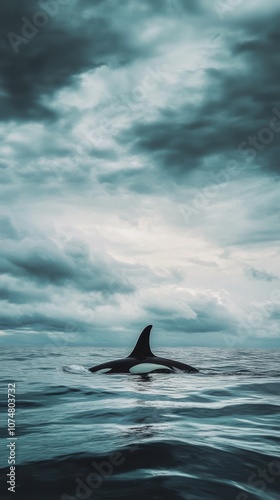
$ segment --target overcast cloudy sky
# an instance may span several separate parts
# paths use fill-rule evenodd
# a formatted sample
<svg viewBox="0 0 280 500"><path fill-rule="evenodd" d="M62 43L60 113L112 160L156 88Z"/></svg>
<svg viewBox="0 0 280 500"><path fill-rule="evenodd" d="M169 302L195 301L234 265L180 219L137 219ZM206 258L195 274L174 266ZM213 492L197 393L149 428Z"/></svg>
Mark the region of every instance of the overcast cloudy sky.
<svg viewBox="0 0 280 500"><path fill-rule="evenodd" d="M0 75L1 192L0 307L2 344L43 344L51 339L56 343L132 346L138 331L148 324L154 324L153 346L280 347L280 296L279 199L280 113L279 75L280 69L280 0L121 0L11 0L1 5Z"/></svg>

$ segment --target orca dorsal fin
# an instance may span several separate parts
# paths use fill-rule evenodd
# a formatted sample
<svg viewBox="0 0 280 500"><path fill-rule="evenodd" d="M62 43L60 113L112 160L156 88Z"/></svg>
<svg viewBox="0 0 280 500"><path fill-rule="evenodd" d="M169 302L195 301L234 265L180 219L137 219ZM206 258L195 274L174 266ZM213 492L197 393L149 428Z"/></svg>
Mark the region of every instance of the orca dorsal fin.
<svg viewBox="0 0 280 500"><path fill-rule="evenodd" d="M147 357L154 357L154 355L151 350L150 347L150 333L153 325L149 325L144 328L144 329L140 335L136 344L133 350L129 356L127 357L132 357L140 359L143 359Z"/></svg>

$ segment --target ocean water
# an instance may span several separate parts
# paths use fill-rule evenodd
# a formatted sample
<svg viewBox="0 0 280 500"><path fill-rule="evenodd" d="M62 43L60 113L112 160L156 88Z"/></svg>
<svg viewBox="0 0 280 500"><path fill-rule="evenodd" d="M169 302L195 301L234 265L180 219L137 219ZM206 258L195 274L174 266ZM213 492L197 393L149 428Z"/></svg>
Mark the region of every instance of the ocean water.
<svg viewBox="0 0 280 500"><path fill-rule="evenodd" d="M166 499L209 500L225 499L248 500L253 499L272 500L280 498L280 351L192 348L160 349L157 354L185 362L200 369L199 374L157 374L145 376L92 374L86 368L124 355L123 349L93 349L88 347L48 348L3 348L1 354L1 499L39 500L108 499ZM7 384L16 382L16 494L8 492L6 482L8 452L7 443Z"/></svg>

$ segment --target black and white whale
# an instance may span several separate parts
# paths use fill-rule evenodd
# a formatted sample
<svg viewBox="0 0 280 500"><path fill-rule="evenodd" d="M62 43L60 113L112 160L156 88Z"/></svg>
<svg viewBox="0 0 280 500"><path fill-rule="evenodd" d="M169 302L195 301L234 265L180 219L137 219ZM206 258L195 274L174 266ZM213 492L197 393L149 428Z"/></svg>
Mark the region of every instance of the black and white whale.
<svg viewBox="0 0 280 500"><path fill-rule="evenodd" d="M150 333L153 325L148 325L142 332L139 337L135 347L129 356L125 358L109 362L104 363L89 369L91 372L100 373L113 374L120 373L139 374L139 375L151 373L170 373L175 372L178 370L189 373L199 372L198 370L190 366L180 362L156 356L153 354L150 348Z"/></svg>

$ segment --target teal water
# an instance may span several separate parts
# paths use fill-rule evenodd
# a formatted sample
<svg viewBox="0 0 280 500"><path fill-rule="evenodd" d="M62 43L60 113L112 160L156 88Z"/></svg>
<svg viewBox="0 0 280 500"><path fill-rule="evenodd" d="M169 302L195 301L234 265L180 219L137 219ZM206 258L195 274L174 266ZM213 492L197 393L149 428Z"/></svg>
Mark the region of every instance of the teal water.
<svg viewBox="0 0 280 500"><path fill-rule="evenodd" d="M123 349L94 349L86 347L48 348L37 348L3 348L1 354L1 499L14 498L22 500L125 499L166 499L209 500L225 499L248 500L252 499L273 500L280 498L280 351L275 351L193 348L161 349L157 354L190 364L201 371L197 374L156 374L148 376L91 374L87 368L105 361L124 356ZM16 382L16 495L7 491L6 479L7 467L7 383Z"/></svg>

